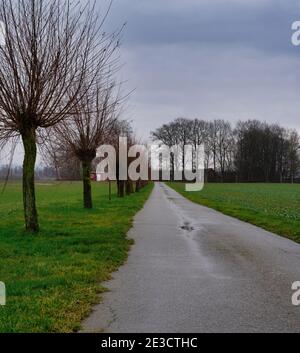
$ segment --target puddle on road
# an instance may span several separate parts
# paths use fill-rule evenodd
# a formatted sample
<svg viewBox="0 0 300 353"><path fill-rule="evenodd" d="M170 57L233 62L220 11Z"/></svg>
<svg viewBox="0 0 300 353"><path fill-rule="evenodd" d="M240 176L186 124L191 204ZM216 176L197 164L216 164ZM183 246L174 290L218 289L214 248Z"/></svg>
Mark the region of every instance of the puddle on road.
<svg viewBox="0 0 300 353"><path fill-rule="evenodd" d="M180 227L181 229L186 231L191 232L195 230L187 221L183 226Z"/></svg>

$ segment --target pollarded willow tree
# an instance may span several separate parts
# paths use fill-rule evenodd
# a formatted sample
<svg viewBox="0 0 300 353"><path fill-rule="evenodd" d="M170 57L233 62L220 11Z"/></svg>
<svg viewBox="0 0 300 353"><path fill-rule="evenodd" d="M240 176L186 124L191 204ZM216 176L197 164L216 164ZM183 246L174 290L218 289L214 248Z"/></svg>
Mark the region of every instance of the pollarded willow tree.
<svg viewBox="0 0 300 353"><path fill-rule="evenodd" d="M61 150L67 148L70 152L70 157L76 157L81 163L82 169L83 191L83 200L84 208L90 209L93 208L91 182L91 171L92 163L96 156L97 150L101 144L108 144L113 133L114 135L119 111L123 99L120 98L118 86L113 83L103 82L104 77L107 81L111 76L112 68L110 64L108 69L101 72L98 80L96 86L86 90L85 94L80 101L78 101L71 116L55 126L51 132L49 140L52 134L52 143L54 135L56 149Z"/></svg>
<svg viewBox="0 0 300 353"><path fill-rule="evenodd" d="M5 35L5 45L0 46L0 138L2 146L11 139L21 138L25 153L23 165L23 195L26 231L37 232L39 228L35 197L34 174L37 151L37 145L41 131L51 127L62 121L73 112L75 106L87 89L93 86L95 79L107 63L107 59L116 46L116 38L114 34L105 34L102 29L104 21L108 13L101 16L97 13L95 3L84 2L84 6L70 0L0 0L0 19L3 23L2 27Z"/></svg>

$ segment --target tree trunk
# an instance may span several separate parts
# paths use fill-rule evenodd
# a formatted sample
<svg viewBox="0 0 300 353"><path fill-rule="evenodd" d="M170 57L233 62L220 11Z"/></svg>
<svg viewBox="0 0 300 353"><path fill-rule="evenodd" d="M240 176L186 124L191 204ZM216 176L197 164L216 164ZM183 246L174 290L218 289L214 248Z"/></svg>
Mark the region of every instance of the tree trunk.
<svg viewBox="0 0 300 353"><path fill-rule="evenodd" d="M134 189L133 182L131 180L127 180L129 181L126 181L126 192L127 196L130 196L133 192L134 194Z"/></svg>
<svg viewBox="0 0 300 353"><path fill-rule="evenodd" d="M174 182L175 180L175 158L174 153L171 153L171 167L170 176L171 182Z"/></svg>
<svg viewBox="0 0 300 353"><path fill-rule="evenodd" d="M118 195L120 198L124 198L125 194L125 181L119 181L118 184Z"/></svg>
<svg viewBox="0 0 300 353"><path fill-rule="evenodd" d="M88 209L92 209L93 207L92 198L91 179L91 161L82 161L83 184L83 192L84 204L84 208Z"/></svg>
<svg viewBox="0 0 300 353"><path fill-rule="evenodd" d="M117 180L117 196L120 197L120 182L121 181Z"/></svg>
<svg viewBox="0 0 300 353"><path fill-rule="evenodd" d="M136 185L136 193L140 192L141 188L141 180L137 180Z"/></svg>
<svg viewBox="0 0 300 353"><path fill-rule="evenodd" d="M34 128L32 128L27 130L22 133L22 139L24 148L23 175L23 200L26 231L30 232L35 233L39 231L38 215L37 214L35 194L35 166L37 153L36 140L36 132Z"/></svg>
<svg viewBox="0 0 300 353"><path fill-rule="evenodd" d="M128 181L126 181L126 195L129 196L131 195L131 191L130 182Z"/></svg>

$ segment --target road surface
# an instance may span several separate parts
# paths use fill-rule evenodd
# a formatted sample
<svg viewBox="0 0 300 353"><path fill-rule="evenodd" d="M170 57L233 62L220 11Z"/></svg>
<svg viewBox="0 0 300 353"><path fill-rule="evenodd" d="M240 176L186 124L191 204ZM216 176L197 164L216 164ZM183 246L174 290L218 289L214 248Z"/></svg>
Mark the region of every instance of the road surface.
<svg viewBox="0 0 300 353"><path fill-rule="evenodd" d="M291 299L292 293L291 286L294 281L300 281L300 245L278 236L210 209L194 204L163 184L158 183L143 210L136 216L133 228L129 234L135 241L127 263L114 275L114 279L106 285L111 291L104 295L103 302L95 308L92 314L84 323L84 331L89 332L137 333L150 332L156 333L165 332L187 333L200 332L300 332L300 307L293 306Z"/></svg>

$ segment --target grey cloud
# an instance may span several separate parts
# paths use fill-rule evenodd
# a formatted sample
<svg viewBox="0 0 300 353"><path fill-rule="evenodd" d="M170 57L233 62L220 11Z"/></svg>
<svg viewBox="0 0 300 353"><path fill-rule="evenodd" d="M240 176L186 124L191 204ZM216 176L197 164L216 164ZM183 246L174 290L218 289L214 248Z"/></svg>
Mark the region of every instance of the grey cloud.
<svg viewBox="0 0 300 353"><path fill-rule="evenodd" d="M196 117L207 119L223 118L234 122L240 119L258 119L281 123L287 126L300 129L299 110L300 106L297 88L300 76L300 70L297 57L277 56L273 58L252 49L242 50L224 50L220 53L217 48L213 47L204 49L190 48L190 54L187 58L181 46L155 47L154 54L151 48L141 48L138 54L128 53L127 73L130 81L137 89L132 98L132 109L131 116L134 120L139 132L145 136L153 129L163 123L179 116ZM171 62L165 58L172 58Z"/></svg>
<svg viewBox="0 0 300 353"><path fill-rule="evenodd" d="M149 136L150 131L165 122L180 116L196 117L209 119L224 118L234 122L240 119L258 119L281 123L288 126L300 129L298 87L300 75L299 63L300 48L296 48L291 45L291 25L293 21L300 19L300 6L298 0L132 0L115 0L109 24L111 29L128 20L124 35L123 58L126 64L122 74L124 78L129 80L128 89L137 88L130 101L130 108L127 113L128 118L133 118L139 134L145 137Z"/></svg>
<svg viewBox="0 0 300 353"><path fill-rule="evenodd" d="M288 51L294 53L290 40L291 34L291 25L293 21L300 17L300 8L298 0L284 1L280 0L264 1L237 1L231 0L197 1L189 0L185 1L137 0L115 0L113 11L113 21L121 18L128 21L125 43L126 46L177 44L190 42L194 45L218 44L222 45L249 46L259 49L280 52Z"/></svg>

